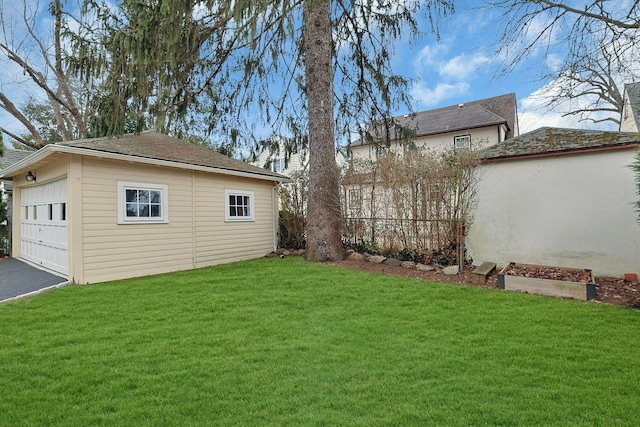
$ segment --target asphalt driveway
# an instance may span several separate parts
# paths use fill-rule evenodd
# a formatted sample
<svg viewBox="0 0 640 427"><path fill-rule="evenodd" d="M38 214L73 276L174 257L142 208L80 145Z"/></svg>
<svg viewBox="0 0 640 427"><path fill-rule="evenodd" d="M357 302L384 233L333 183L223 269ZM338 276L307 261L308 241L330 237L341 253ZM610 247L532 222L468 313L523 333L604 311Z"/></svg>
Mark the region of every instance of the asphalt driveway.
<svg viewBox="0 0 640 427"><path fill-rule="evenodd" d="M65 285L69 282L64 278L32 266L17 259L11 258L0 259L0 302L10 300L19 297L30 295Z"/></svg>

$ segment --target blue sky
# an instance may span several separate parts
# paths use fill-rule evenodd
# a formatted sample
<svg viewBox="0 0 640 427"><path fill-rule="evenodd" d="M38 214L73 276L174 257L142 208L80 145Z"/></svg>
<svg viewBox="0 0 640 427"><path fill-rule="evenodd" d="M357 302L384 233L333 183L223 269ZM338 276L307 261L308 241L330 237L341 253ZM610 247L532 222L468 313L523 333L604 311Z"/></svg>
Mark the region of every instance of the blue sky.
<svg viewBox="0 0 640 427"><path fill-rule="evenodd" d="M522 133L544 126L574 127L612 130L611 125L601 124L596 126L573 117L562 117L563 111L548 111L544 102L535 96L545 92L545 86L551 82L542 80L546 66L551 65L558 59L541 49L517 68L515 72L505 76L500 76L501 58L495 55L495 44L500 33L499 11L479 7L482 1L466 0L456 0L455 5L456 11L454 15L440 21L441 41L437 41L435 36L428 36L416 44L401 41L397 44L393 61L395 71L413 80L411 94L414 99L413 111L422 111L515 92L518 104L520 131ZM35 94L19 69L0 57L0 82L2 90L14 95L16 104L22 103L28 94ZM17 120L0 109L0 125L19 133L23 132ZM406 109L395 112L399 115L406 113ZM3 8L12 3L3 0Z"/></svg>
<svg viewBox="0 0 640 427"><path fill-rule="evenodd" d="M550 111L541 96L552 81L541 79L554 65L562 52L550 54L541 48L519 66L513 74L501 75L502 56L496 55L496 43L501 32L500 23L500 12L493 9L479 7L480 1L466 0L455 2L456 11L454 15L440 22L441 38L440 43L433 37L426 38L417 46L401 46L396 50L395 65L402 74L415 80L411 94L415 100L414 111L420 111L462 103L513 92L517 98L521 134L545 126L618 130L607 124L594 125L589 122L580 122L576 117L563 117L564 110Z"/></svg>

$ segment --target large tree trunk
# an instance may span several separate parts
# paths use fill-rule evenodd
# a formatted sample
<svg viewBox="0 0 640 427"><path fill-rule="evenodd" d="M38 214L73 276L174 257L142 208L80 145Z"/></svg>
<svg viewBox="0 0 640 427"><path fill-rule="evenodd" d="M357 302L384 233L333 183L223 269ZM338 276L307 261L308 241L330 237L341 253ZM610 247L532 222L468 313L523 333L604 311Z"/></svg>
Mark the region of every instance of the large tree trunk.
<svg viewBox="0 0 640 427"><path fill-rule="evenodd" d="M304 50L309 122L309 193L307 211L307 260L321 262L339 260L344 257L341 237L342 224L337 167L335 159L333 104L332 37L331 23L330 0L304 0Z"/></svg>

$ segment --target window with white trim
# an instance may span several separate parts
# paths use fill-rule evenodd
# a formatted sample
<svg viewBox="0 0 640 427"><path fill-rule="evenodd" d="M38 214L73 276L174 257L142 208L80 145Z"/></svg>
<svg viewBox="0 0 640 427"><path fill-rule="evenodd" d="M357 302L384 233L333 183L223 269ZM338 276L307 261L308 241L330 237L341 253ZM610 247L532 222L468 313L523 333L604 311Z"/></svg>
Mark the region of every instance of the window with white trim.
<svg viewBox="0 0 640 427"><path fill-rule="evenodd" d="M285 170L285 159L283 158L276 158L271 160L270 169L274 172L279 173Z"/></svg>
<svg viewBox="0 0 640 427"><path fill-rule="evenodd" d="M163 184L155 184L132 182L118 181L118 224L143 223L168 223L168 186Z"/></svg>
<svg viewBox="0 0 640 427"><path fill-rule="evenodd" d="M455 149L469 149L471 146L471 139L470 134L466 135L455 136L454 139L454 145Z"/></svg>
<svg viewBox="0 0 640 427"><path fill-rule="evenodd" d="M227 189L225 191L225 221L254 221L254 191Z"/></svg>

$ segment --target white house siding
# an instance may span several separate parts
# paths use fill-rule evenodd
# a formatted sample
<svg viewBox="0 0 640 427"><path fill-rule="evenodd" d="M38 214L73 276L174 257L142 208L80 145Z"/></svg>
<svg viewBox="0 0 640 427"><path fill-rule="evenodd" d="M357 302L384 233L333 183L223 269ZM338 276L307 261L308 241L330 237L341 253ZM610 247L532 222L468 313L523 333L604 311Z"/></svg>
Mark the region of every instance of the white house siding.
<svg viewBox="0 0 640 427"><path fill-rule="evenodd" d="M274 250L274 216L273 183L266 181L235 177L196 173L195 178L196 193L195 200L195 251L196 267L205 266L260 257ZM254 192L254 221L225 222L225 189L248 191Z"/></svg>
<svg viewBox="0 0 640 427"><path fill-rule="evenodd" d="M192 239L193 220L191 212L192 198L192 172L178 169L104 160L86 157L82 161L82 273L76 272L81 283L105 281L128 277L142 276L179 270L193 268ZM168 223L148 224L118 224L118 181L130 181L142 183L164 184L168 186Z"/></svg>
<svg viewBox="0 0 640 427"><path fill-rule="evenodd" d="M301 150L296 153L292 153L285 169L274 171L288 176L303 169L305 164L308 159L308 154L306 150ZM263 168L270 160L280 159L284 159L285 155L285 149L284 145L281 145L279 154L274 153L272 154L267 150L262 151L255 162L251 163L254 165Z"/></svg>
<svg viewBox="0 0 640 427"><path fill-rule="evenodd" d="M471 130L465 130L418 137L414 140L416 147L427 147L431 149L448 149L454 147L454 138L457 136L470 135L472 144L476 144L477 149L484 148L496 144L504 139L504 133L499 126L491 126L489 127L479 128ZM376 147L373 145L363 145L359 146L352 146L351 151L354 159L371 160L376 160ZM391 142L390 151L397 153L403 153L404 147L396 142Z"/></svg>
<svg viewBox="0 0 640 427"><path fill-rule="evenodd" d="M634 183L634 176L628 165L633 162L634 149L625 149L524 160L501 161L480 165L479 172L481 176L477 207L467 239L467 249L476 264L490 260L502 266L512 262L592 269L595 275L620 275L631 272L640 272L640 229L632 203L637 199Z"/></svg>
<svg viewBox="0 0 640 427"><path fill-rule="evenodd" d="M623 107L619 129L622 132L638 132L639 130L637 126L635 115L634 115L631 101L629 98L629 94L625 89L624 96L624 100Z"/></svg>

